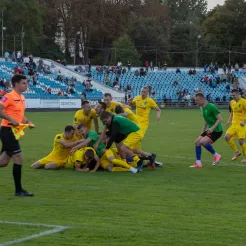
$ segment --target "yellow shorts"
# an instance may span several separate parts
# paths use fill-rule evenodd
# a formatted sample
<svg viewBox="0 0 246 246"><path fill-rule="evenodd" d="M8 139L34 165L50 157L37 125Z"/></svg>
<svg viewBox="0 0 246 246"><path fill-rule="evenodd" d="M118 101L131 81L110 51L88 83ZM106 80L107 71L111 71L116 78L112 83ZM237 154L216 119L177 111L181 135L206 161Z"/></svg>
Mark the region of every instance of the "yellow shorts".
<svg viewBox="0 0 246 246"><path fill-rule="evenodd" d="M233 138L244 139L246 134L246 129L245 125L243 128L240 124L232 124L230 128L226 131L226 134L231 135Z"/></svg>
<svg viewBox="0 0 246 246"><path fill-rule="evenodd" d="M117 151L117 148L115 148L113 149L109 149L105 151L107 152L105 152L100 160L100 164L103 169L106 169L109 164L111 164L109 160L107 159L111 157L115 157L115 156L114 149L116 149Z"/></svg>
<svg viewBox="0 0 246 246"><path fill-rule="evenodd" d="M75 166L76 163L81 163L81 165L85 164L84 161L83 156L85 152L83 149L78 149L80 150L76 150L75 153L74 151L72 155L69 155L67 162L70 165Z"/></svg>
<svg viewBox="0 0 246 246"><path fill-rule="evenodd" d="M143 133L142 130L138 130L140 131L130 133L124 141L123 139L123 144L129 148L130 149L138 148L141 141L143 137Z"/></svg>
<svg viewBox="0 0 246 246"><path fill-rule="evenodd" d="M67 160L62 160L54 156L47 156L45 157L40 160L39 159L39 164L40 162L41 166L45 166L47 164L51 163L55 163L58 169L59 168L64 167L66 163Z"/></svg>
<svg viewBox="0 0 246 246"><path fill-rule="evenodd" d="M146 123L140 123L140 126L139 126L142 131L143 135L144 137L145 135L149 125Z"/></svg>

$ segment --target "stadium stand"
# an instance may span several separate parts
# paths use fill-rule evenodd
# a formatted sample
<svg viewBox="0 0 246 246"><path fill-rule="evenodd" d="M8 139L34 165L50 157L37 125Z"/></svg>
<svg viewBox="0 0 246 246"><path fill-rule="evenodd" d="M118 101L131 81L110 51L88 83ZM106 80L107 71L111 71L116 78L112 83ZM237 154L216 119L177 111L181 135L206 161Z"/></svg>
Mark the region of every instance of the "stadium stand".
<svg viewBox="0 0 246 246"><path fill-rule="evenodd" d="M36 98L49 99L64 98L62 99L69 98L81 98L81 95L84 91L86 94L86 100L98 100L102 98L102 92L92 88L90 90L86 90L86 86L83 85L83 82L79 81L76 82L73 88L74 92L73 94L67 94L66 96L62 95L58 96L59 91L65 92L68 86L63 78L62 82L57 80L58 73L56 72L50 74L46 74L43 72L38 72L38 81L35 86L32 79L29 80L29 87L25 95L26 98ZM0 61L0 79L10 80L13 75L13 72L17 64L12 62ZM24 69L24 75L28 75L28 69ZM50 92L47 91L50 87ZM70 79L72 78L67 78Z"/></svg>

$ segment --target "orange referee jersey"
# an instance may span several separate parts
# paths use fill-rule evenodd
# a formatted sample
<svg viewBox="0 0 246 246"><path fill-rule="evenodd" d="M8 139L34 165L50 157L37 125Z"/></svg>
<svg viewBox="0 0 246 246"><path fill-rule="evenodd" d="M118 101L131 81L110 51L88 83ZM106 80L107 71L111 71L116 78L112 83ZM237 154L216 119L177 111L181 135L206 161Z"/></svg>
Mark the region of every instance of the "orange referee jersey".
<svg viewBox="0 0 246 246"><path fill-rule="evenodd" d="M15 120L19 123L22 123L24 118L24 113L26 108L25 103L25 98L23 95L19 95L15 90L12 90L11 92L3 96L0 102L0 104L4 106L4 110L3 108L4 113ZM2 119L1 126L10 127L9 124L10 123L8 120Z"/></svg>

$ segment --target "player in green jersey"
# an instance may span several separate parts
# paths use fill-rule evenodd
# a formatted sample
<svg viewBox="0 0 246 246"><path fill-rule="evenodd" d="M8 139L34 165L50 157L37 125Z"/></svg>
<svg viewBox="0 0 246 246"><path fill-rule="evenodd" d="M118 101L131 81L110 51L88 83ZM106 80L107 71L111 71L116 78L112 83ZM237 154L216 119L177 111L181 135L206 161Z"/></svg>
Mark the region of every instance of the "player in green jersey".
<svg viewBox="0 0 246 246"><path fill-rule="evenodd" d="M221 123L222 121L222 117L218 109L214 104L210 103L207 101L202 93L198 93L195 97L195 101L198 106L200 106L201 112L203 117L205 121L201 134L195 142L196 159L196 163L190 167L195 168L202 168L201 158L202 150L202 146L206 149L214 156L213 161L213 165L215 165L221 160L222 156L216 152L212 146L212 144L216 141L223 135L223 131Z"/></svg>

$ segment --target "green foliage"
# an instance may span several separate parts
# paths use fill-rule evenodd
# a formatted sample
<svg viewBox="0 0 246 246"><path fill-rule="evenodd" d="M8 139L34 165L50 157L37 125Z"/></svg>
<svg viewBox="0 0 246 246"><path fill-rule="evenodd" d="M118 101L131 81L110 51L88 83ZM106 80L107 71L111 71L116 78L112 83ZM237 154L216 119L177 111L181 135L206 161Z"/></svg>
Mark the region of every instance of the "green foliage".
<svg viewBox="0 0 246 246"><path fill-rule="evenodd" d="M21 38L22 26L25 34L24 39L24 51L27 55L27 53L35 53L35 54L39 53L39 45L40 39L42 35L43 17L42 9L39 4L38 0L5 0L4 5L5 10L4 11L4 25L6 26L8 35L12 36L12 40L14 35L16 35L16 39L20 40ZM20 42L16 42L17 45L16 50L21 50Z"/></svg>
<svg viewBox="0 0 246 246"><path fill-rule="evenodd" d="M139 66L140 64L140 55L139 55L137 50L134 45L134 44L129 37L130 36L125 35L121 37L113 43L113 47L111 53L110 65L116 65L118 61L121 61L124 66L126 66L129 60L133 66Z"/></svg>

